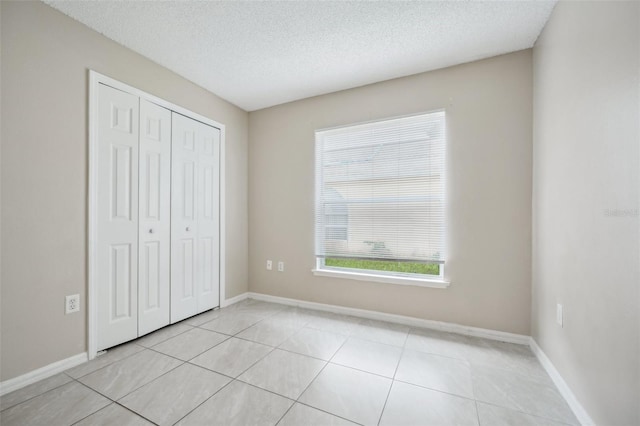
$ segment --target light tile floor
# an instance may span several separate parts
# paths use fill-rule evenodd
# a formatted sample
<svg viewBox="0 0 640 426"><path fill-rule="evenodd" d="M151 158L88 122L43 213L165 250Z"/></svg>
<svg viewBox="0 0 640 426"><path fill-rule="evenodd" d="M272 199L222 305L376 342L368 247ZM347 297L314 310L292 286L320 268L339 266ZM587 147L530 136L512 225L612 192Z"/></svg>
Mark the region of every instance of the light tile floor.
<svg viewBox="0 0 640 426"><path fill-rule="evenodd" d="M578 421L530 350L524 346L298 308L252 300L246 300L230 307L204 313L110 350L94 360L4 396L0 398L0 422L3 426L34 425L280 425L579 425Z"/></svg>

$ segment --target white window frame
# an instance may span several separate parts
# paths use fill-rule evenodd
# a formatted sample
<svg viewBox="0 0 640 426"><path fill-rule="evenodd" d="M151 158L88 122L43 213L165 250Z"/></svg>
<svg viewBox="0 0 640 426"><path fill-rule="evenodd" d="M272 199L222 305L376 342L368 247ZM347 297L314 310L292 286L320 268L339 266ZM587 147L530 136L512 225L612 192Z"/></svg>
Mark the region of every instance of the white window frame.
<svg viewBox="0 0 640 426"><path fill-rule="evenodd" d="M368 270L352 268L326 267L322 258L316 258L316 266L311 272L316 276L331 277L376 282L393 284L437 288L448 288L451 282L444 279L444 264L441 264L439 269L440 275L414 274L388 273L384 271Z"/></svg>
<svg viewBox="0 0 640 426"><path fill-rule="evenodd" d="M364 269L334 267L325 265L325 258L315 256L315 267L311 270L314 276L349 279L361 281L375 282L392 284L445 289L452 283L445 279L444 270L445 264L439 264L439 275L401 273ZM386 118L365 123L356 123L329 129L318 129L317 132L355 126L362 124L372 123L400 118L446 111L444 110L436 110L408 116ZM315 191L319 190L317 181L314 187ZM446 185L444 195L446 200Z"/></svg>

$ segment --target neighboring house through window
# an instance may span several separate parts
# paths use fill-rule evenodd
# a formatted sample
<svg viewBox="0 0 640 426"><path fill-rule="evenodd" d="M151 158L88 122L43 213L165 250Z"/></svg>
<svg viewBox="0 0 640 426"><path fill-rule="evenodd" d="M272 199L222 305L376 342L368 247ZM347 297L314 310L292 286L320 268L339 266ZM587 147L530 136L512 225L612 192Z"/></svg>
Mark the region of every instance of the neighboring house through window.
<svg viewBox="0 0 640 426"><path fill-rule="evenodd" d="M445 112L441 111L426 114L316 131L316 205L315 224L317 265L314 271L320 275L326 272L355 277L371 275L414 280L442 280L445 259L444 244L445 222Z"/></svg>

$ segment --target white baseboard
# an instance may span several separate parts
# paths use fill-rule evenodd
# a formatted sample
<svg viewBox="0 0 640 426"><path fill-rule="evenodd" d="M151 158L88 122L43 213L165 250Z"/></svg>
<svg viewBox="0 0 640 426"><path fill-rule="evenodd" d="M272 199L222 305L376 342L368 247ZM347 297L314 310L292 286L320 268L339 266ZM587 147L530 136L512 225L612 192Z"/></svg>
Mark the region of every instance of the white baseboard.
<svg viewBox="0 0 640 426"><path fill-rule="evenodd" d="M432 329L512 343L530 346L532 350L580 422L584 426L595 426L594 422L580 403L550 360L531 336L523 335L444 322L430 320L347 307L299 300L258 293L248 292L241 300L247 297L258 300L324 311L370 319L385 321L416 327Z"/></svg>
<svg viewBox="0 0 640 426"><path fill-rule="evenodd" d="M0 382L0 396L14 391L36 382L47 378L88 361L88 356L86 352L84 352L56 362L14 378Z"/></svg>
<svg viewBox="0 0 640 426"><path fill-rule="evenodd" d="M225 299L221 304L221 308L223 308L239 302L248 298L250 293L246 292L228 299Z"/></svg>
<svg viewBox="0 0 640 426"><path fill-rule="evenodd" d="M580 422L584 426L595 426L594 422L580 403L551 361L532 337L523 335L444 322L430 320L341 306L305 301L251 292L246 292L231 298L226 299L221 303L221 307L226 307L249 298L269 302L354 316L369 319L385 321L411 326L438 330L501 341L519 344L529 345L536 356ZM20 376L0 382L0 396L4 395L59 373L88 361L88 354L84 352L53 363Z"/></svg>
<svg viewBox="0 0 640 426"><path fill-rule="evenodd" d="M58 361L20 376L0 382L0 396L4 395L36 382L47 378L88 361L88 353L84 352L73 356L63 360ZM239 295L222 301L221 307L225 307L239 302L250 297L248 292Z"/></svg>
<svg viewBox="0 0 640 426"><path fill-rule="evenodd" d="M525 345L529 345L530 340L529 336L481 328L467 326L451 323L422 319L399 315L367 310L320 303L304 301L252 292L248 292L248 297L253 299L318 310L354 316L369 319L384 321L416 327L426 328L501 341Z"/></svg>
<svg viewBox="0 0 640 426"><path fill-rule="evenodd" d="M595 422L591 418L576 397L548 357L538 345L536 341L531 336L529 345L543 367L549 375L561 394L567 402L574 414L582 426L595 426Z"/></svg>

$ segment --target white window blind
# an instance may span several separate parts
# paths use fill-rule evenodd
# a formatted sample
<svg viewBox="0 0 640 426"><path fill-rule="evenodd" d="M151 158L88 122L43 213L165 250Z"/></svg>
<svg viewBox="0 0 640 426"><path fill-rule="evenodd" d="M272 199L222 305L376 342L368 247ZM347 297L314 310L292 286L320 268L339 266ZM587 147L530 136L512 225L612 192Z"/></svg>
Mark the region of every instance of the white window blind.
<svg viewBox="0 0 640 426"><path fill-rule="evenodd" d="M422 115L388 120L316 132L316 213L315 218L316 256L320 258L342 258L401 261L444 264L444 214L445 112L436 112Z"/></svg>

